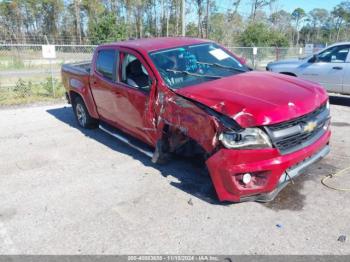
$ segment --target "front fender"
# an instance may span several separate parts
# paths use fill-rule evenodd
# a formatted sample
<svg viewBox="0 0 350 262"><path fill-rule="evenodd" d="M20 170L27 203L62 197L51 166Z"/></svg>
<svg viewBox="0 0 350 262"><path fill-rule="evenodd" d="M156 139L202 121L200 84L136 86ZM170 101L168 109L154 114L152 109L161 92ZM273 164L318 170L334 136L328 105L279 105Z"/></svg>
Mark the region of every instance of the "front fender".
<svg viewBox="0 0 350 262"><path fill-rule="evenodd" d="M165 93L159 93L157 99L156 104L158 107L158 116L157 125L159 132L158 138L161 137L164 124L181 131L185 135L197 142L207 153L211 153L216 147L218 142L217 135L220 126L217 120L192 102L185 99L173 93L163 94Z"/></svg>

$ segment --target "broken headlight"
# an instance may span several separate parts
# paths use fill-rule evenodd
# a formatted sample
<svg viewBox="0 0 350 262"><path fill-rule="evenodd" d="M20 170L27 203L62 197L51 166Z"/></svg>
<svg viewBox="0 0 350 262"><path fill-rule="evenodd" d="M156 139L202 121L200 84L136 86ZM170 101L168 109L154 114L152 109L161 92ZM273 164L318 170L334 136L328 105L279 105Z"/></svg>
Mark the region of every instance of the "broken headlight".
<svg viewBox="0 0 350 262"><path fill-rule="evenodd" d="M265 132L258 128L247 128L240 132L228 131L224 132L219 135L219 139L226 148L235 149L242 149L263 148L271 148L272 146L271 142L269 138Z"/></svg>

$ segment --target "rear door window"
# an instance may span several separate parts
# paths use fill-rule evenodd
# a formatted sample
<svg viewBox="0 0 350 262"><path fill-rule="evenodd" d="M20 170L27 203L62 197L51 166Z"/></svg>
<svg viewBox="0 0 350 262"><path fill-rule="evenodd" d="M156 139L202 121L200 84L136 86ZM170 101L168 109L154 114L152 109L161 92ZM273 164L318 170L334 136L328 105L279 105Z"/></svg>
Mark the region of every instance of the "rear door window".
<svg viewBox="0 0 350 262"><path fill-rule="evenodd" d="M98 51L98 54L96 62L96 71L100 74L106 79L114 81L115 79L115 75L117 60L117 54L116 50L110 49L105 49L107 50L102 50Z"/></svg>

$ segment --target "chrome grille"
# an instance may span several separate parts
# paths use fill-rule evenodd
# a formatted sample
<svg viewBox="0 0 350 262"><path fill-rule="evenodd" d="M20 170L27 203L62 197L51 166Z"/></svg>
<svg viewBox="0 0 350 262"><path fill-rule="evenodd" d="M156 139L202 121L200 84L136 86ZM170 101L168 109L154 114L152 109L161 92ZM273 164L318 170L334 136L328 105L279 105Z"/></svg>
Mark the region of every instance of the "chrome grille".
<svg viewBox="0 0 350 262"><path fill-rule="evenodd" d="M292 153L313 143L317 140L323 135L325 131L324 127L327 122L329 118L329 111L326 106L327 105L323 105L310 113L295 119L281 123L276 124L272 125L266 127L266 130L270 137L275 147L279 149L282 154ZM313 124L312 131L308 130L307 125Z"/></svg>
<svg viewBox="0 0 350 262"><path fill-rule="evenodd" d="M284 138L279 141L278 140L275 144L277 148L283 151L287 150L290 148L292 148L306 141L311 138L314 134L318 132L319 130L308 133L302 133L298 134L288 137Z"/></svg>
<svg viewBox="0 0 350 262"><path fill-rule="evenodd" d="M323 105L312 112L303 116L300 117L292 120L280 123L268 126L268 128L272 131L274 131L284 129L290 127L295 126L301 123L310 121L311 120L316 116L327 109L325 104Z"/></svg>

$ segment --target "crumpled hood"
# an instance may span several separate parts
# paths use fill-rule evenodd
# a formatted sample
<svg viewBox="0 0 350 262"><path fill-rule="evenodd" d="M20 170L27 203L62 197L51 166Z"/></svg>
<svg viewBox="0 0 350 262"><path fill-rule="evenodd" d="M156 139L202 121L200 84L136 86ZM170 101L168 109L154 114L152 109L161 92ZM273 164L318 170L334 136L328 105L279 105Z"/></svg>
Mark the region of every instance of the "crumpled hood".
<svg viewBox="0 0 350 262"><path fill-rule="evenodd" d="M241 127L249 127L267 125L286 121L303 115L313 111L327 100L328 96L324 89L315 83L289 76L267 72L259 72L253 71L202 83L194 86L182 88L175 91L178 94L201 103L221 113L234 119Z"/></svg>

